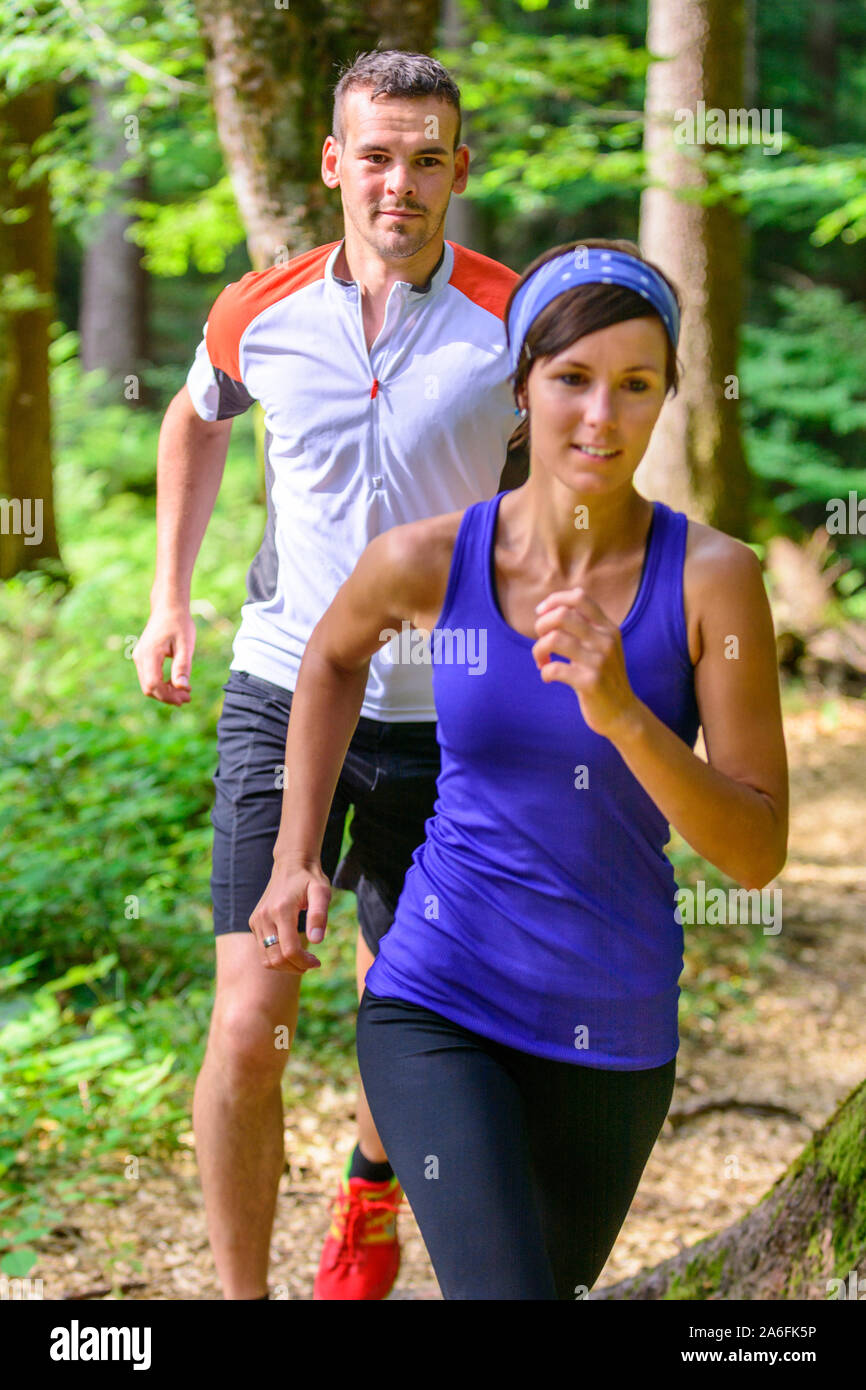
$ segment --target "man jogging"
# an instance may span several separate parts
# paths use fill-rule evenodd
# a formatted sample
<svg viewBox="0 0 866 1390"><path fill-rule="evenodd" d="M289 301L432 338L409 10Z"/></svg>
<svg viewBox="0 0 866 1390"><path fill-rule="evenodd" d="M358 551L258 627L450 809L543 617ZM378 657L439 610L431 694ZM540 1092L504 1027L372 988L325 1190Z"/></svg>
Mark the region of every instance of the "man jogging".
<svg viewBox="0 0 866 1390"><path fill-rule="evenodd" d="M305 814L291 802L291 768L281 775L292 692L306 640L372 537L398 524L459 509L497 494L514 419L503 316L516 273L443 238L449 196L466 188L469 149L460 144L459 92L444 67L426 56L393 51L361 55L335 87L333 132L323 147L322 178L341 192L346 236L228 286L214 303L187 382L167 409L158 447L157 565L150 619L134 653L142 691L166 703L187 703L195 631L189 608L191 574L222 478L232 418L259 400L265 412L268 520L263 543L251 566L219 724L212 883L216 945L216 996L206 1055L196 1087L193 1125L212 1248L223 1291L229 1299L265 1299L270 1237L284 1157L281 1082L287 1051L274 1045L280 1031L296 1032L301 974L264 971L249 920L270 882L284 795L290 814ZM337 887L354 887L358 902L358 993L394 913L407 868L433 808L439 764L430 665L391 664L374 657L357 729L345 755L325 835L321 867ZM402 1196L360 1089L357 1144L343 1175L313 1297L370 1301L388 1296L399 1266L395 1211ZM352 807L352 844L337 873L345 822Z"/></svg>

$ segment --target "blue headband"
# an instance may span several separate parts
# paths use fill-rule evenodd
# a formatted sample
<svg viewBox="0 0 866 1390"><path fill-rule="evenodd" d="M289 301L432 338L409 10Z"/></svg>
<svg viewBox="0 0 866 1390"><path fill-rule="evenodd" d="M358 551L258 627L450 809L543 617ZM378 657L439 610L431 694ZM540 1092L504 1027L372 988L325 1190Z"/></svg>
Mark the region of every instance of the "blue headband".
<svg viewBox="0 0 866 1390"><path fill-rule="evenodd" d="M508 317L509 348L512 373L516 372L525 337L537 315L556 297L569 289L585 284L617 284L634 291L646 299L660 315L675 351L679 338L680 316L675 297L667 284L659 274L644 262L626 253L579 246L572 250L542 264L521 287L513 300Z"/></svg>

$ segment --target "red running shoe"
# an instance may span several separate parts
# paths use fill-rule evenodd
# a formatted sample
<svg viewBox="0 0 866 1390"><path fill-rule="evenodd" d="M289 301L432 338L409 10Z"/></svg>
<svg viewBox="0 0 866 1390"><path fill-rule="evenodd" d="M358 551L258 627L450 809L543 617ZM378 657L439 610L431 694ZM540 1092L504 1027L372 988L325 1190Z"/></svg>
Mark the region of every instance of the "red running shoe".
<svg viewBox="0 0 866 1390"><path fill-rule="evenodd" d="M360 1178L347 1178L351 1154L340 1182L340 1190L333 1204L331 1225L323 1250L313 1292L314 1301L372 1301L385 1299L393 1287L400 1266L400 1251L397 1233L397 1212L403 1193L396 1176L385 1182L367 1182Z"/></svg>

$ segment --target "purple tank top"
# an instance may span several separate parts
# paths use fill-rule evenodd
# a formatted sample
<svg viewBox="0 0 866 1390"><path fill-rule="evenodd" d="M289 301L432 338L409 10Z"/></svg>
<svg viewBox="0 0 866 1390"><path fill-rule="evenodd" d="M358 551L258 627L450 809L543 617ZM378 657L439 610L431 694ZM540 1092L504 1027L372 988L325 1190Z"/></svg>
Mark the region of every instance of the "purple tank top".
<svg viewBox="0 0 866 1390"><path fill-rule="evenodd" d="M678 1050L677 1014L684 933L675 916L676 883L666 854L669 824L608 740L587 728L575 692L561 684L544 685L530 653L534 641L506 624L495 591L494 538L500 495L469 507L460 521L442 614L429 642L442 762L433 814L426 822L426 839L413 855L395 917L366 980L371 994L417 1003L485 1037L538 1056L609 1069L643 1069L665 1064ZM682 581L688 519L656 501L638 593L620 629L629 678L636 695L691 748L700 728L684 616Z"/></svg>

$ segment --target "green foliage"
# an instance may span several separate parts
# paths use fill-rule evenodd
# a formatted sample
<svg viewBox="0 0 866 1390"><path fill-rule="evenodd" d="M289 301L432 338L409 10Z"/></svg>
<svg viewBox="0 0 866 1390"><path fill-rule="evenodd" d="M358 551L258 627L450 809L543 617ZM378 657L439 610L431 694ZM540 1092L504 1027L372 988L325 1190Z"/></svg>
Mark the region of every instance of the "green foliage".
<svg viewBox="0 0 866 1390"><path fill-rule="evenodd" d="M783 130L782 153L765 156L755 148L731 159L725 151L708 150L705 163L714 196L729 199L747 216L750 227L764 233L755 240L754 261L757 277L766 277L765 260L826 276L833 266L846 277L855 262L847 258L845 249L866 235L866 208L863 201L866 136L864 93L866 89L866 10L854 0L839 0L834 4L832 54L818 52L814 33L821 7L790 0L779 0L772 5L754 7L756 87L747 104L773 114ZM814 252L837 242L830 257Z"/></svg>
<svg viewBox="0 0 866 1390"><path fill-rule="evenodd" d="M741 401L748 458L752 472L764 484L764 510L770 510L775 530L779 515L793 517L810 529L826 522L828 500L847 496L850 489L866 494L866 470L863 466L866 420L866 311L829 285L796 289L782 286L772 294L777 313L772 323L744 326L741 371ZM862 567L866 562L866 544L862 537L834 536L834 545Z"/></svg>
<svg viewBox="0 0 866 1390"><path fill-rule="evenodd" d="M209 905L209 818L215 762L215 724L230 657L230 642L244 594L243 573L264 528L251 416L236 424L223 489L197 568L193 600L199 630L192 672L193 702L177 710L144 698L130 654L148 616L155 540L153 499L139 496L142 481L154 476L158 419L143 411L121 418L118 405L95 410L75 365L65 361L54 372L60 462L55 475L61 542L74 585L62 599L41 573L21 575L0 589L0 656L10 677L0 717L0 889L4 896L4 938L44 952L54 971L109 950L138 985L168 961L168 979L181 984L210 969ZM136 494L123 489L123 474L134 479Z"/></svg>
<svg viewBox="0 0 866 1390"><path fill-rule="evenodd" d="M176 100L182 76L190 63L202 64L193 0L165 0L159 5L131 0L114 0L97 13L82 0L6 0L0 19L0 75L10 96L40 82L89 78L108 86L124 75L131 90L144 98Z"/></svg>
<svg viewBox="0 0 866 1390"><path fill-rule="evenodd" d="M3 276L0 280L0 313L4 316L22 313L31 310L47 307L51 303L50 296L36 288L32 271L17 273L11 273ZM3 221L19 220L9 214Z"/></svg>
<svg viewBox="0 0 866 1390"><path fill-rule="evenodd" d="M812 143L830 140L866 141L866 110L863 106L866 11L859 0L834 0L833 15L835 71L827 91L820 89L821 74L816 69L815 25L825 7L803 4L801 0L777 0L776 4L756 6L757 42L762 104L786 109L786 123L791 123L799 137Z"/></svg>
<svg viewBox="0 0 866 1390"><path fill-rule="evenodd" d="M354 894L334 893L329 907L328 924L325 941L313 951L322 962L321 968L307 973L304 982L295 1049L307 1053L314 1052L324 1066L339 1065L347 1059L354 1060L355 1020L357 997L355 977L355 952L357 933L357 919Z"/></svg>
<svg viewBox="0 0 866 1390"><path fill-rule="evenodd" d="M155 538L153 499L140 486L154 468L159 418L145 411L120 419L117 406L95 405L92 378L84 378L59 343L54 381L59 457L57 487L61 540L74 582L61 594L42 573L24 574L0 588L0 662L10 675L0 716L0 1110L0 1273L24 1277L37 1259L38 1245L74 1202L122 1200L127 1158L155 1161L177 1149L190 1127L192 1087L201 1060L212 998L213 949L209 886L215 727L249 560L261 538L264 516L251 415L236 420L223 485L195 573L193 600L198 626L190 705L174 710L143 697L129 653L147 617ZM352 895L335 893L325 942L317 950L323 968L306 976L295 1053L343 1076L352 1068L355 1011L354 952L357 926ZM137 896L139 916L126 916L131 895Z"/></svg>
<svg viewBox="0 0 866 1390"><path fill-rule="evenodd" d="M157 415L127 408L97 376L82 378L68 333L54 347L55 479L60 545L73 582L65 592L44 571L21 575L0 589L0 662L7 677L0 717L0 1173L0 1271L26 1275L39 1241L76 1199L116 1199L126 1156L169 1154L182 1140L207 1028L213 969L209 884L215 727L244 591L244 571L262 536L265 503L250 414L236 421L223 486L194 574L193 609L197 625L191 704L175 710L144 699L129 655L146 619L153 568ZM756 149L707 151L708 200L728 198L746 215L751 234L754 322L746 326L740 372L747 447L767 527L818 525L830 497L866 488L862 451L866 426L866 316L851 296L862 293L862 266L851 247L866 234L866 64L861 53L866 17L838 6L839 60L831 112L815 101L807 6L758 7L758 106L784 108L785 150L771 159ZM48 172L67 270L126 176L146 171L150 196L137 202L134 233L153 276L178 277L175 298L164 297L167 344L153 382L167 394L179 386L202 324L208 291L189 270L224 275L228 253L241 254L243 232L220 153L193 0L115 0L97 10L76 0L9 0L0 19L0 75L4 99L41 80L58 84L58 119L31 161L11 150L13 177L23 180ZM469 46L439 53L461 84L474 163L467 195L482 205L509 258L576 235L635 234L642 177L645 0L593 0L587 10L544 0L464 0ZM758 924L687 928L680 1019L684 1032L710 1031L728 1008L749 1009L768 943ZM351 1066L354 1029L354 899L336 894L318 969L305 977L296 1051L341 1074ZM92 81L106 88L113 120L135 117L139 134L118 177L102 172L89 112ZM679 883L729 884L674 837L671 853ZM843 580L847 603L863 605L866 555L840 538L854 564ZM9 276L0 287L3 312L27 308L33 286ZM775 278L795 276L846 286L771 291Z"/></svg>
<svg viewBox="0 0 866 1390"><path fill-rule="evenodd" d="M38 1258L37 1243L63 1221L64 1207L82 1200L110 1203L123 1200L128 1177L146 1177L149 1170L188 1142L193 1083L202 1059L211 1001L211 989L200 984L153 996L147 983L136 998L125 995L128 978L110 955L28 989L27 984L41 962L36 952L0 968L0 1274L25 1277ZM318 948L323 967L305 979L302 1015L293 1053L345 1077L352 1067L356 999L354 983L355 920L344 895L336 895L325 944Z"/></svg>
<svg viewBox="0 0 866 1390"><path fill-rule="evenodd" d="M0 721L0 740L7 751L0 755L0 831L6 840L0 867L5 900L5 929L29 945L52 955L56 969L63 961L88 960L100 949L115 950L122 965L141 979L168 957L178 968L197 959L197 937L206 927L207 882L208 834L206 822L214 760L213 747L205 739L190 739L189 721L135 721L145 726L136 731L124 708L119 681L104 689L100 716L58 718L42 729L22 710ZM32 832L21 842L14 829L22 824Z"/></svg>
<svg viewBox="0 0 866 1390"><path fill-rule="evenodd" d="M225 177L195 197L178 203L135 202L132 207L141 219L132 230L130 239L145 249L144 265L152 274L160 276L177 276L185 274L191 265L205 273L216 273L223 270L228 255L245 237L230 181Z"/></svg>
<svg viewBox="0 0 866 1390"><path fill-rule="evenodd" d="M185 1085L176 1068L178 1036L160 1027L157 1011L131 1008L114 999L83 1006L79 999L84 991L98 994L117 961L109 955L86 967L76 967L27 994L13 993L11 1005L0 1005L0 1181L3 1187L0 1271L8 1275L26 1275L38 1257L33 1245L62 1219L63 1204L81 1199L81 1183L87 1184L89 1200L118 1196L125 1158L146 1154L153 1158L178 1146L180 1130L189 1124L186 1104L178 1104ZM22 982L33 972L40 957L36 953L0 969L0 994L20 990ZM203 1022L200 996L186 998L183 1012L175 1003L173 1022ZM75 1179L59 1180L58 1172L75 1172Z"/></svg>
<svg viewBox="0 0 866 1390"><path fill-rule="evenodd" d="M680 980L679 1023L681 1033L699 1040L701 1032L712 1032L722 1014L733 1008L748 1012L752 996L760 986L762 965L768 942L761 924L740 922L717 926L709 924L684 925L684 969ZM700 880L704 881L707 892L717 887L726 890L735 885L714 866L696 854L674 830L666 852L673 866L677 885L681 888L695 888Z"/></svg>
<svg viewBox="0 0 866 1390"><path fill-rule="evenodd" d="M117 0L97 11L74 0L42 0L37 5L11 0L0 16L0 82L9 97L39 82L56 83L62 95L53 127L36 145L36 159L24 150L12 164L12 177L20 181L50 176L54 221L85 245L106 208L120 205L143 218L133 234L146 250L145 266L155 275L183 275L191 265L207 274L222 271L227 254L245 240L229 183L223 176L223 163L204 73L204 54L193 0L173 0L159 5ZM100 85L111 121L124 132L127 157L116 174L102 168L101 131L91 120L91 84ZM127 179L145 171L153 199L126 203L123 186Z"/></svg>
<svg viewBox="0 0 866 1390"><path fill-rule="evenodd" d="M556 207L561 214L580 209L616 191L637 190L642 166L642 116L639 106L624 114L618 94L624 87L638 97L648 61L646 50L633 48L620 34L588 37L575 33L544 35L512 31L491 19L478 19L475 40L465 49L436 52L458 81L479 163L466 195L503 215L525 215Z"/></svg>
<svg viewBox="0 0 866 1390"><path fill-rule="evenodd" d="M474 174L466 194L498 217L546 214L558 220L597 206L610 218L612 198L626 200L636 221L636 199L644 180L643 133L644 78L651 57L645 46L646 3L593 1L585 10L544 0L520 0L519 11L512 4L466 0L461 6L468 42L465 48L436 50L459 82L470 129ZM809 7L779 4L756 13L758 88L749 105L780 115L782 152L769 155L755 145L695 148L690 153L704 173L704 187L690 190L689 197L703 203L729 202L756 227L800 231L807 246L822 247L838 239L848 246L866 235L864 93L866 89L866 18L849 5L837 14L837 79L830 99L817 100L809 31Z"/></svg>
<svg viewBox="0 0 866 1390"><path fill-rule="evenodd" d="M789 229L807 232L812 245L823 247L838 237L850 245L866 236L866 195L863 190L866 167L866 153L811 148L786 137L783 143L784 154L769 159L752 150L744 160L733 162L715 154L707 156L706 167L716 175L721 195L737 199L755 226L774 226L785 220Z"/></svg>

